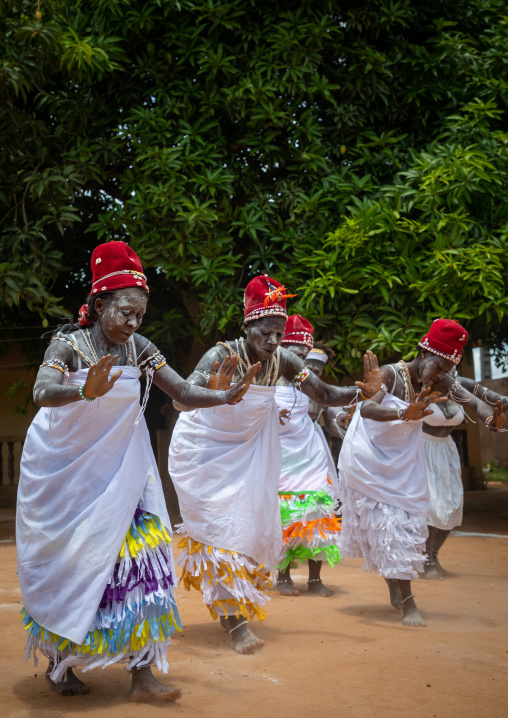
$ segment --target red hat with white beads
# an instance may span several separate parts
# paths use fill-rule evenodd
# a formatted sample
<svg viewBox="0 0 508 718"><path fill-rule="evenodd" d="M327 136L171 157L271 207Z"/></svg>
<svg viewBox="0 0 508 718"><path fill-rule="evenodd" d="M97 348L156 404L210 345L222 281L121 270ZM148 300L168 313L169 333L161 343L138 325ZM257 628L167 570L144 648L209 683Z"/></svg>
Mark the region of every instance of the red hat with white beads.
<svg viewBox="0 0 508 718"><path fill-rule="evenodd" d="M284 337L281 342L284 344L301 344L311 348L313 347L313 327L311 323L300 315L296 314L289 317L286 323Z"/></svg>
<svg viewBox="0 0 508 718"><path fill-rule="evenodd" d="M432 324L428 332L419 343L418 346L428 351L456 364L460 362L464 348L468 339L468 333L458 322L447 319L437 319Z"/></svg>
<svg viewBox="0 0 508 718"><path fill-rule="evenodd" d="M141 263L136 253L123 241L112 241L98 246L93 250L91 262L92 274L92 283L91 296L102 292L131 287L138 287L149 291Z"/></svg>
<svg viewBox="0 0 508 718"><path fill-rule="evenodd" d="M267 273L255 278L249 282L245 290L244 299L244 321L248 322L269 316L279 316L287 320L286 301L287 298L297 296L293 294L286 294L286 288L275 280L268 277Z"/></svg>

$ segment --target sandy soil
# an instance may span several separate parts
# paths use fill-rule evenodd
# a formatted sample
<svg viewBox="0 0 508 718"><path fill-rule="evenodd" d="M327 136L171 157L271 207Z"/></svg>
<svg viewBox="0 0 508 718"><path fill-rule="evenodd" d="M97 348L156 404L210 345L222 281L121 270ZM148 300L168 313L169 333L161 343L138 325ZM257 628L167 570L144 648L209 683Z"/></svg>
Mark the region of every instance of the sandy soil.
<svg viewBox="0 0 508 718"><path fill-rule="evenodd" d="M330 715L351 718L501 718L508 717L508 492L499 487L466 495L466 517L461 531L505 534L507 538L491 538L454 535L448 541L440 557L451 575L442 582L415 581L416 602L429 626L425 628L405 628L398 613L389 605L384 580L360 570L361 561L343 561L336 569L324 568L324 582L337 592L327 600L306 594L306 566L301 566L292 573L302 595L287 599L273 593L265 623L254 627L257 634L266 641L266 647L255 656L237 656L229 647L229 636L210 618L197 593L178 592L184 628L169 653L171 672L161 680L182 687L183 695L179 703L150 707L151 716L256 718L260 715L274 715L278 718L300 718ZM44 680L44 664L35 669L21 660L24 644L24 632L18 616L22 598L17 583L14 544L0 543L0 620L3 649L1 666L0 715L10 718L61 718L68 716L139 718L144 707L125 702L131 680L121 667L93 671L83 676L92 692L84 697L62 698L53 693ZM4 513L3 535L13 531Z"/></svg>

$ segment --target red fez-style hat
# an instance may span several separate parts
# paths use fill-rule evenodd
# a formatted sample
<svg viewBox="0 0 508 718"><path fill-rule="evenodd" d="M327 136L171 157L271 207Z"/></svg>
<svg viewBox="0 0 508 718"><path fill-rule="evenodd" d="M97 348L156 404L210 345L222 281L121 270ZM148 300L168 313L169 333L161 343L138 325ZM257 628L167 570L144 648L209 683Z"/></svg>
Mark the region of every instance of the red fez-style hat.
<svg viewBox="0 0 508 718"><path fill-rule="evenodd" d="M417 345L421 348L444 358L456 364L460 362L463 350L468 339L468 333L462 326L453 320L445 319L437 319L432 324L428 332Z"/></svg>
<svg viewBox="0 0 508 718"><path fill-rule="evenodd" d="M311 348L313 347L313 327L311 323L300 315L296 314L289 317L286 323L284 337L281 342L284 344L301 344Z"/></svg>
<svg viewBox="0 0 508 718"><path fill-rule="evenodd" d="M275 280L268 277L269 276L265 274L251 280L246 287L244 297L244 321L248 322L269 316L280 316L287 320L286 299L297 295L286 294L286 288Z"/></svg>
<svg viewBox="0 0 508 718"><path fill-rule="evenodd" d="M148 291L147 283L140 260L134 251L124 241L112 241L98 246L93 250L91 263L92 273L92 283L91 296L102 292L131 287L138 287Z"/></svg>

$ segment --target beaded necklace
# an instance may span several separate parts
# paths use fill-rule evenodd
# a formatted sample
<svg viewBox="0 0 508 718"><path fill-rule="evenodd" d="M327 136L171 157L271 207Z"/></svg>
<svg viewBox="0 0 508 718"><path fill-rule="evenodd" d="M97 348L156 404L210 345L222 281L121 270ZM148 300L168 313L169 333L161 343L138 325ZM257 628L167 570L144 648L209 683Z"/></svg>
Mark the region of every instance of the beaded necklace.
<svg viewBox="0 0 508 718"><path fill-rule="evenodd" d="M411 402L415 395L409 371L406 363L402 360L400 360L399 365L399 372L402 378L404 386L404 398L407 403L411 403Z"/></svg>
<svg viewBox="0 0 508 718"><path fill-rule="evenodd" d="M236 352L228 342L219 342L216 344L222 346L230 352L239 357L240 362L238 366L242 378L252 366L248 356L245 338L235 340ZM267 363L268 365L265 375L262 381L258 383L256 375L252 380L252 384L258 384L262 386L273 386L276 382L279 375L280 355L280 351L278 347Z"/></svg>

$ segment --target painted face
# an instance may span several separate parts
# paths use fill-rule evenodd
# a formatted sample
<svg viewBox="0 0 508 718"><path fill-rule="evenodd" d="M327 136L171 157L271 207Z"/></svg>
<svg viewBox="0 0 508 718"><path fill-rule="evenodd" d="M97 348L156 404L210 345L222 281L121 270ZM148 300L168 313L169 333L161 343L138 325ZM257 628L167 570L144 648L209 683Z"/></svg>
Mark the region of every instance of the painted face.
<svg viewBox="0 0 508 718"><path fill-rule="evenodd" d="M420 363L420 378L423 386L433 387L434 384L438 384L443 381L445 374L450 371L455 366L452 362L426 351Z"/></svg>
<svg viewBox="0 0 508 718"><path fill-rule="evenodd" d="M273 354L280 344L284 335L285 321L282 317L274 316L270 316L248 323L246 327L247 342L253 361L265 361L271 358Z"/></svg>
<svg viewBox="0 0 508 718"><path fill-rule="evenodd" d="M320 379L324 369L325 365L326 364L318 360L313 359L305 361L305 366L309 369Z"/></svg>
<svg viewBox="0 0 508 718"><path fill-rule="evenodd" d="M97 299L95 306L101 331L107 345L125 344L133 333L137 331L140 326L146 310L148 298L142 290L133 287L118 290L106 300Z"/></svg>
<svg viewBox="0 0 508 718"><path fill-rule="evenodd" d="M308 354L311 348L301 344L289 344L285 343L284 347L292 352L301 359L304 360Z"/></svg>

